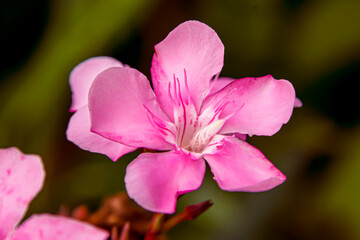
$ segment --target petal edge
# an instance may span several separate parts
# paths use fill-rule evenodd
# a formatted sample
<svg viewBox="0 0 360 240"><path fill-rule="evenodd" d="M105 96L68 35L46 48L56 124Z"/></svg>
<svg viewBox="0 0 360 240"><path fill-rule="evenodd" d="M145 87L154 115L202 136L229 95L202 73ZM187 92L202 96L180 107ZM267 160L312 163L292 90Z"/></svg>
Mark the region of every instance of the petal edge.
<svg viewBox="0 0 360 240"><path fill-rule="evenodd" d="M105 56L99 56L97 57L93 57L86 60L80 63L71 71L69 79L69 83L72 91L72 103L70 108L70 112L74 112L84 106L88 104L88 95L90 87L92 82L99 73L108 68L113 67L125 67L122 63L115 59L111 57Z"/></svg>
<svg viewBox="0 0 360 240"><path fill-rule="evenodd" d="M171 151L172 152L156 153L145 153L141 154L129 164L126 171L125 182L127 191L130 197L136 201L140 205L147 210L155 212L167 213L169 214L174 212L178 196L187 192L192 191L200 187L205 173L205 163L202 159L194 160L189 158L182 153Z"/></svg>
<svg viewBox="0 0 360 240"><path fill-rule="evenodd" d="M2 239L15 228L22 218L27 210L28 206L30 203L40 191L44 183L45 173L42 161L39 156L30 154L23 154L18 148L13 147L6 149L0 149L0 239Z"/></svg>
<svg viewBox="0 0 360 240"><path fill-rule="evenodd" d="M150 149L163 150L171 150L173 146L166 141L159 130L154 127L149 118L149 110L156 116L160 118L166 118L159 106L155 95L150 86L149 82L145 76L135 69L114 67L106 70L99 74L95 79L90 89L89 98L89 107L91 123L91 131L111 140L133 147L142 147Z"/></svg>
<svg viewBox="0 0 360 240"><path fill-rule="evenodd" d="M159 100L160 105L169 118L173 120L171 96L177 96L171 90L175 86L171 86L174 78L178 78L180 85L180 91L183 97L189 93L197 110L199 110L201 102L209 92L209 84L212 77L220 72L223 66L224 51L224 47L216 32L206 24L196 21L188 21L179 25L168 34L166 38L155 46L155 53L152 61L151 74L155 92Z"/></svg>
<svg viewBox="0 0 360 240"><path fill-rule="evenodd" d="M110 158L111 160L116 161L122 156L128 153L136 150L136 148L130 147L117 142L112 141L90 131L90 119L89 110L87 106L86 106L76 111L70 119L66 133L67 139L82 149L92 152L104 154Z"/></svg>
<svg viewBox="0 0 360 240"><path fill-rule="evenodd" d="M81 240L106 240L110 235L104 230L95 227L87 223L83 222L70 218L61 216L57 216L49 214L34 214L28 219L15 231L10 240L22 240L26 239L37 240L47 239L56 240Z"/></svg>
<svg viewBox="0 0 360 240"><path fill-rule="evenodd" d="M259 150L244 141L234 138L224 137L224 142L220 151L216 153L205 155L204 157L208 163L220 188L227 191L234 191L257 192L269 190L277 186L286 180L286 176L279 171Z"/></svg>

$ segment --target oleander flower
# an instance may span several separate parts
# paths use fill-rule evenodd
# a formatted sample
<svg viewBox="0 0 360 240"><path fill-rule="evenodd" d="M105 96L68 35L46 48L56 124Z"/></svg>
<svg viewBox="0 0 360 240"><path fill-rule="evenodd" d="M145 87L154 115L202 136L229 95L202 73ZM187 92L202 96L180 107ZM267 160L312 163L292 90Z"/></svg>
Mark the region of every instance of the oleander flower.
<svg viewBox="0 0 360 240"><path fill-rule="evenodd" d="M115 161L123 155L133 151L137 148L130 147L104 138L90 131L90 117L88 107L88 93L92 82L98 73L111 67L125 67L122 63L110 57L103 56L91 58L77 65L71 73L69 81L72 92L72 104L69 111L74 113L69 122L66 134L68 140L74 143L81 148L89 151L104 154L114 161Z"/></svg>
<svg viewBox="0 0 360 240"><path fill-rule="evenodd" d="M128 165L125 178L126 189L130 197L147 210L165 213L174 213L178 196L198 188L202 183L207 162L220 188L227 191L242 191L255 192L268 190L282 183L286 177L257 149L246 142L246 135L261 135L270 136L276 133L289 119L295 105L299 107L302 103L295 98L295 90L288 80L276 80L270 75L262 77L250 77L238 79L218 78L223 65L224 47L216 32L208 26L198 21L187 21L175 28L163 41L156 45L151 70L153 90L145 76L135 69L106 63L101 57L88 60L74 69L72 75L76 72L78 79L88 83L84 95L89 91L88 101L82 117L88 122L85 128L78 126L89 134L90 125L92 134L123 147L144 148L159 151L142 153ZM73 134L74 138L85 140L81 129L75 134L76 124L69 123L68 135ZM95 73L91 65L97 62L104 69ZM72 85L73 93L79 91Z"/></svg>
<svg viewBox="0 0 360 240"><path fill-rule="evenodd" d="M19 226L18 226L32 200L42 188L45 176L42 162L40 157L36 155L30 155L21 153L17 148L9 148L7 149L0 149L0 240L40 240L44 239L61 240L76 240L80 239L87 240L104 240L108 238L108 233L83 222L65 217L47 214L34 214Z"/></svg>

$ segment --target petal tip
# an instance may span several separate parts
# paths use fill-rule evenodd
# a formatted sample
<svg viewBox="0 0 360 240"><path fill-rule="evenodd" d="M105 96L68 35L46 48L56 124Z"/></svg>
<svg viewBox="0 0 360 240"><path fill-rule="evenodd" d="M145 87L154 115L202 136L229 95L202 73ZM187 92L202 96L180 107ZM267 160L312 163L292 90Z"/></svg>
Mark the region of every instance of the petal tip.
<svg viewBox="0 0 360 240"><path fill-rule="evenodd" d="M295 98L294 105L295 108L301 108L303 105L302 101L298 98Z"/></svg>
<svg viewBox="0 0 360 240"><path fill-rule="evenodd" d="M265 179L262 181L254 185L241 189L241 191L252 192L262 192L270 190L278 186L283 183L286 179L286 176L279 171L281 173L277 176L275 176Z"/></svg>

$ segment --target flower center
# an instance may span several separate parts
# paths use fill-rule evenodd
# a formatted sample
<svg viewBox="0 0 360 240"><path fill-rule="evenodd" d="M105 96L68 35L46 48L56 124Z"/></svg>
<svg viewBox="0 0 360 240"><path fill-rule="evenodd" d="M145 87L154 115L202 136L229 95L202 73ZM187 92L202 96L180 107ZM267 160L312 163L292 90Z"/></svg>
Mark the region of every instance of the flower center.
<svg viewBox="0 0 360 240"><path fill-rule="evenodd" d="M149 119L155 128L161 133L165 140L179 148L190 152L201 153L208 147L214 137L223 126L228 117L222 117L220 120L220 115L228 102L228 99L223 99L202 109L200 115L198 112L193 102L187 82L186 70L184 68L184 77L182 82L173 74L173 81L168 83L168 95L172 103L173 111L173 123L163 120L155 115L145 106L149 114Z"/></svg>
<svg viewBox="0 0 360 240"><path fill-rule="evenodd" d="M224 120L219 120L214 122L213 122L194 133L189 145L185 149L189 151L199 153L203 152L210 142L212 138L221 128L223 126Z"/></svg>
<svg viewBox="0 0 360 240"><path fill-rule="evenodd" d="M169 83L169 95L174 105L173 112L174 116L175 132L176 145L181 148L191 152L199 153L203 152L210 142L212 138L222 127L224 123L224 120L219 120L218 117L219 116L218 112L212 110L204 111L199 117L199 115L191 98L191 95L187 83L187 78L185 68L184 71L184 84L180 84L179 80L174 74L172 83Z"/></svg>

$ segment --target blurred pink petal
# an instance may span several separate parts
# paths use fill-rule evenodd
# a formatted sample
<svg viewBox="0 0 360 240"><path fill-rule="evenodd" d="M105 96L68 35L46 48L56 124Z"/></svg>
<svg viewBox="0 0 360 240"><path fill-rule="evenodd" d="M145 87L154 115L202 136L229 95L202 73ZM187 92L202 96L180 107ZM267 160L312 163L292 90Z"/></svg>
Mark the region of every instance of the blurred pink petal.
<svg viewBox="0 0 360 240"><path fill-rule="evenodd" d="M223 139L224 143L221 149L214 154L210 154L203 156L209 164L214 177L221 189L229 191L241 191L254 192L265 191L275 187L285 181L286 177L269 161L266 158L260 151L249 144L236 138L224 137Z"/></svg>
<svg viewBox="0 0 360 240"><path fill-rule="evenodd" d="M128 153L136 150L136 148L131 147L112 141L90 131L90 117L89 113L88 106L84 106L76 112L73 115L70 119L66 134L68 140L74 143L81 148L93 152L100 153L104 154L114 161L118 159L122 156Z"/></svg>
<svg viewBox="0 0 360 240"><path fill-rule="evenodd" d="M72 104L70 110L72 112L74 112L88 104L88 95L89 89L93 81L98 74L103 71L111 67L123 67L124 65L116 59L110 57L104 56L100 56L98 57L94 57L86 60L82 62L75 67L70 74L69 82L71 87L72 93Z"/></svg>
<svg viewBox="0 0 360 240"><path fill-rule="evenodd" d="M150 120L150 113L165 119L166 117L162 112L156 100L156 97L150 86L149 82L145 76L135 69L129 68L111 68L104 71L96 77L90 90L89 97L89 107L91 115L92 131L108 139L122 143L134 147L141 147L160 150L168 150L172 148L171 144L165 141L165 140Z"/></svg>
<svg viewBox="0 0 360 240"><path fill-rule="evenodd" d="M37 215L35 214L25 221L14 233L9 240L104 240L108 239L109 235L106 231L95 227L91 225L74 219L61 216L56 216L48 214L41 214Z"/></svg>
<svg viewBox="0 0 360 240"><path fill-rule="evenodd" d="M295 108L302 107L303 106L302 102L299 98L295 98L294 106Z"/></svg>
<svg viewBox="0 0 360 240"><path fill-rule="evenodd" d="M18 149L13 147L6 149L0 149L0 239L5 239L8 234L14 229L23 217L30 203L42 188L45 176L42 162L40 156L24 154Z"/></svg>
<svg viewBox="0 0 360 240"><path fill-rule="evenodd" d="M144 153L140 155L128 165L126 172L125 181L127 191L130 197L136 200L139 205L150 211L166 213L173 213L175 209L177 198L180 195L199 188L202 182L205 171L205 163L202 159L194 160L190 158L182 153L171 151L172 152L156 153Z"/></svg>
<svg viewBox="0 0 360 240"><path fill-rule="evenodd" d="M223 66L224 46L215 31L205 24L197 21L188 21L181 24L171 31L166 38L155 46L155 53L153 57L151 70L154 89L160 104L162 108L169 118L173 120L173 115L171 99L169 95L169 87L173 89L174 78L178 78L181 86L180 91L184 97L184 92L188 89L191 97L196 109L199 110L202 101L209 91L209 84L212 77L220 72ZM172 96L174 96L174 92L171 92Z"/></svg>

